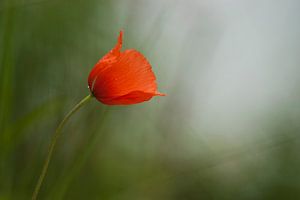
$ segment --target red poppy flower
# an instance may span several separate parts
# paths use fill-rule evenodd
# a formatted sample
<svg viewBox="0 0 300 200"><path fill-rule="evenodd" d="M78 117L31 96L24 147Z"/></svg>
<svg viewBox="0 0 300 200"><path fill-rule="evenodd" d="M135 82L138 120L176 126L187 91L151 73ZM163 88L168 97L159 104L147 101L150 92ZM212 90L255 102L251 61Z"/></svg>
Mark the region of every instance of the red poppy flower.
<svg viewBox="0 0 300 200"><path fill-rule="evenodd" d="M129 49L121 52L122 44L122 37L123 33L121 30L116 46L102 58L98 62L91 71L88 78L88 83L90 91L96 98L96 99L105 104L112 105L126 105L140 103L149 100L154 96L164 96L164 94L158 92L157 89L156 79L154 74L148 61L141 53L134 49Z"/></svg>

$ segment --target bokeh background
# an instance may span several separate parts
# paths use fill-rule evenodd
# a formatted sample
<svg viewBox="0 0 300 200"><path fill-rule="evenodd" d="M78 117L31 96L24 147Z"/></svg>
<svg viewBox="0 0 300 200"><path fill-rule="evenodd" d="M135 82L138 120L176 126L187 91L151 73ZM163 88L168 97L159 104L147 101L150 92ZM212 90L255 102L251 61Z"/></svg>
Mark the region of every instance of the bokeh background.
<svg viewBox="0 0 300 200"><path fill-rule="evenodd" d="M41 169L50 139L56 127L67 111L82 98L88 94L87 77L94 64L115 45L119 30L124 29L124 48L135 48L142 52L149 60L156 74L160 92L166 93L167 97L157 97L148 102L130 106L105 106L94 100L78 112L66 126L58 144L40 195L40 199L54 200L69 199L141 200L256 199L300 199L300 65L300 2L296 0L109 0L0 0L0 183L0 200L29 199Z"/></svg>

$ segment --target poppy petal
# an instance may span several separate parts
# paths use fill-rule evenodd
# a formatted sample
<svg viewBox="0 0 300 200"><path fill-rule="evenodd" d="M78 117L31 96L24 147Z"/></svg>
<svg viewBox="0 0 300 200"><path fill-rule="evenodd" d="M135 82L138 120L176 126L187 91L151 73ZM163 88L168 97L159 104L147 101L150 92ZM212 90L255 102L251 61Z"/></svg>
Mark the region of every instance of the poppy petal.
<svg viewBox="0 0 300 200"><path fill-rule="evenodd" d="M122 50L123 37L123 33L124 32L120 31L117 43L113 49L102 58L99 60L97 64L100 63L104 63L108 62L110 63L112 58L115 58L119 56L120 54L121 48Z"/></svg>
<svg viewBox="0 0 300 200"><path fill-rule="evenodd" d="M96 81L94 84L94 95L100 99L114 99L114 98L127 95L134 91L138 91L144 93L148 99L151 93L151 97L157 95L164 95L157 91L157 87L155 77L153 72L152 72L150 64L142 54L135 50L131 49L132 50L127 50L121 53L116 62L109 67L99 73Z"/></svg>
<svg viewBox="0 0 300 200"><path fill-rule="evenodd" d="M108 105L126 105L139 103L150 100L156 94L151 93L147 93L140 91L134 91L119 97L114 98L102 99L101 98L101 102Z"/></svg>
<svg viewBox="0 0 300 200"><path fill-rule="evenodd" d="M118 61L117 60L120 55L120 51L122 47L122 43L123 33L124 32L120 31L117 43L113 49L99 60L95 66L90 73L89 77L88 78L88 84L90 89L94 88L92 87L93 83L97 77L97 74L99 74L99 72L104 70L109 67L114 63Z"/></svg>

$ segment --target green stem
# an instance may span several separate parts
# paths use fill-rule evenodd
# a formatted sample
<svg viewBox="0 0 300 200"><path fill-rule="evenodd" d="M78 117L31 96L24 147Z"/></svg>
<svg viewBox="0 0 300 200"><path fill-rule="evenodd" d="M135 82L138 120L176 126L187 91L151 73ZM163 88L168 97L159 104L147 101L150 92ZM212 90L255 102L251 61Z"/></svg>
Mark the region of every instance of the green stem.
<svg viewBox="0 0 300 200"><path fill-rule="evenodd" d="M67 115L66 115L57 128L53 136L49 147L47 156L45 161L40 175L34 191L32 196L32 200L36 200L40 189L47 172L48 167L53 153L53 151L57 141L61 134L61 131L64 126L71 116L77 111L90 100L93 96L90 94L83 99L71 109Z"/></svg>

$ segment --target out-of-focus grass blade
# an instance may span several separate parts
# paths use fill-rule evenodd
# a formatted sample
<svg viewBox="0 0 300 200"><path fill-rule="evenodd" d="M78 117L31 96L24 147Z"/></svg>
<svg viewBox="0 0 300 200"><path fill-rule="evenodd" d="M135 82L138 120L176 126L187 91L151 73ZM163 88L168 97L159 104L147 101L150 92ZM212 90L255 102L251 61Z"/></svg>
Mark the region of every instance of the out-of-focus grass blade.
<svg viewBox="0 0 300 200"><path fill-rule="evenodd" d="M48 101L39 106L29 113L16 122L12 124L6 128L6 134L10 136L10 140L7 140L1 147L1 155L0 159L1 167L4 169L0 171L0 199L5 197L7 199L11 199L13 194L15 195L13 191L13 180L14 176L10 174L12 174L15 169L14 167L11 167L13 161L11 158L12 153L25 137L29 135L27 129L33 126L37 123L41 123L42 119L43 120L49 119L49 117L58 112L55 112L62 107L62 102L61 98L55 98ZM26 181L23 176L17 181Z"/></svg>
<svg viewBox="0 0 300 200"><path fill-rule="evenodd" d="M0 20L4 20L0 23L4 26L1 27L3 31L1 40L2 46L2 59L0 62L1 66L0 67L0 149L1 147L0 156L0 178L1 182L6 183L0 185L0 198L5 198L9 199L11 193L12 187L12 180L11 175L13 172L12 168L7 169L4 161L8 160L3 155L3 147L7 142L10 136L7 132L7 125L11 119L12 112L13 80L13 74L14 69L13 58L13 36L14 18L14 14L15 10L12 8L8 8L3 11L0 15ZM9 5L11 1L7 0L3 4Z"/></svg>
<svg viewBox="0 0 300 200"><path fill-rule="evenodd" d="M1 60L0 87L0 129L1 137L0 142L1 146L4 144L9 136L5 131L9 122L11 115L12 98L13 92L12 90L13 86L13 75L14 67L13 60L12 43L14 15L14 8L8 8L3 12L2 16L4 29L3 35L2 62Z"/></svg>
<svg viewBox="0 0 300 200"><path fill-rule="evenodd" d="M13 136L13 142L8 142L5 146L6 153L9 153L26 135L26 130L34 125L34 124L39 123L43 120L50 118L53 114L57 113L58 110L62 108L63 102L63 98L61 97L56 97L52 99L50 99L41 105L37 107L26 115L20 119L15 123L12 124L8 129L8 134Z"/></svg>

